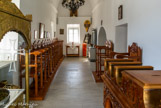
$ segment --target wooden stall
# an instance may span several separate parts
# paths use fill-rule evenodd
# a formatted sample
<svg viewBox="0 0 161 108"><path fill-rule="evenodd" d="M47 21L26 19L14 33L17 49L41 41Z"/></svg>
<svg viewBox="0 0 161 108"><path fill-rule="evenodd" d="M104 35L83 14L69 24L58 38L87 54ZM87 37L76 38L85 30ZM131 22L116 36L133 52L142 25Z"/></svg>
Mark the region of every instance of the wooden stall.
<svg viewBox="0 0 161 108"><path fill-rule="evenodd" d="M124 70L126 71L122 71L122 80L121 85L118 85L113 79L112 81L110 76L104 75L102 77L104 81L104 108L160 108L161 106L161 101L160 103L161 97L161 80L160 82L161 75L161 71L145 70ZM150 67L149 68L150 70Z"/></svg>
<svg viewBox="0 0 161 108"><path fill-rule="evenodd" d="M34 42L33 46L32 44L32 49L30 53L29 52L30 58L30 65L29 63L30 72L29 77L33 79L33 83L30 86L30 100L43 100L47 92L51 82L53 79L59 66L61 63L64 57L63 54L63 41L55 39L57 40L49 41L51 40L43 42L44 40L41 40L42 42ZM19 57L21 58L20 75L21 82L20 82L22 85L22 80L24 77L23 71L24 63L23 58L25 57L22 55ZM39 44L40 43L42 44Z"/></svg>
<svg viewBox="0 0 161 108"><path fill-rule="evenodd" d="M107 64L108 66L109 62L128 62L128 63L124 64L126 63L120 64L121 63L117 64L114 65L133 65L135 64L136 65L135 63L133 64L129 63L130 62L140 62L141 64L142 60L142 49L135 43L132 44L132 45L128 47L128 52L126 53L122 53L111 51L108 53L108 56L102 56L105 54L99 54L101 55L99 59L97 60L96 65L96 70L98 71L94 72L93 73L94 77L96 82L103 82L101 78L101 76L104 72L105 70L105 72L109 70ZM99 71L103 68L100 68L104 65L107 65L105 66L104 67L104 71Z"/></svg>
<svg viewBox="0 0 161 108"><path fill-rule="evenodd" d="M105 61L105 71L103 75L101 76L103 80L104 84L104 108L160 108L161 106L161 101L160 103L161 97L161 91L160 93L161 88L161 84L160 80L161 76L161 71L154 71L152 66L142 66L142 62L140 62L141 58L137 55L136 57L129 57L131 59L126 59L128 60L132 60L131 58L135 61L122 61L123 59L118 58L120 59L111 60L111 61L107 59ZM121 55L119 55L120 58L124 57ZM136 46L135 49L137 49Z"/></svg>

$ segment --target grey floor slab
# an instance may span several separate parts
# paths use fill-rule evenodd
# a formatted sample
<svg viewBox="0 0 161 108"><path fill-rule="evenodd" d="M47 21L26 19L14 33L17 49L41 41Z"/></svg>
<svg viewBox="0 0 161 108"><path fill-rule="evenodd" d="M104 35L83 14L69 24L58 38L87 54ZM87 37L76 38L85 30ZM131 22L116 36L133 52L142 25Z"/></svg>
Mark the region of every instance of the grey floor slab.
<svg viewBox="0 0 161 108"><path fill-rule="evenodd" d="M95 70L95 64L90 62L89 62L87 58L69 57L71 58L65 58L60 67L54 80L53 80L46 97L44 101L39 101L33 102L37 104L38 105L34 108L103 108L103 84L101 83L96 84L94 81L92 74L92 71Z"/></svg>

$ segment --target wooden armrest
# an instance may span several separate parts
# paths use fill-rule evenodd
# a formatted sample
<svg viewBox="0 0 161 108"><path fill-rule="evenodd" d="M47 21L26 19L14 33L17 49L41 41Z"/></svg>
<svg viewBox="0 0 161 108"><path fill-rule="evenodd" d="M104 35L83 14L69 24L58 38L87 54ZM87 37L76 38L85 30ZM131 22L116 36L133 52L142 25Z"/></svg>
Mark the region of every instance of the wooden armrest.
<svg viewBox="0 0 161 108"><path fill-rule="evenodd" d="M110 55L114 58L116 56L120 55L121 56L125 56L125 55L129 56L129 53L124 53L114 52L110 52Z"/></svg>
<svg viewBox="0 0 161 108"><path fill-rule="evenodd" d="M127 58L130 59L128 58L133 59L136 61L141 61L141 57L139 56L126 56L118 55L115 57L121 59L122 57L122 59Z"/></svg>
<svg viewBox="0 0 161 108"><path fill-rule="evenodd" d="M42 53L38 51L33 51L35 52L30 52L29 55L40 55Z"/></svg>
<svg viewBox="0 0 161 108"><path fill-rule="evenodd" d="M100 49L105 49L107 47L105 46L95 46L95 48Z"/></svg>
<svg viewBox="0 0 161 108"><path fill-rule="evenodd" d="M107 64L110 62L133 62L135 60L133 59L114 59L108 58L110 59L104 59L104 70L108 70L109 65Z"/></svg>
<svg viewBox="0 0 161 108"><path fill-rule="evenodd" d="M29 67L36 67L38 65L36 64L30 64ZM20 66L25 67L25 65L22 65Z"/></svg>
<svg viewBox="0 0 161 108"><path fill-rule="evenodd" d="M115 82L119 85L123 84L122 83L122 73L121 72L125 70L153 70L153 67L151 66L115 66L114 69Z"/></svg>
<svg viewBox="0 0 161 108"><path fill-rule="evenodd" d="M99 58L109 58L110 60L111 56L109 55L105 55L107 54L103 55Z"/></svg>
<svg viewBox="0 0 161 108"><path fill-rule="evenodd" d="M106 72L110 77L114 77L114 67L117 66L138 66L142 65L142 62L109 62L108 66L109 64L108 69L109 70L105 70L108 72Z"/></svg>

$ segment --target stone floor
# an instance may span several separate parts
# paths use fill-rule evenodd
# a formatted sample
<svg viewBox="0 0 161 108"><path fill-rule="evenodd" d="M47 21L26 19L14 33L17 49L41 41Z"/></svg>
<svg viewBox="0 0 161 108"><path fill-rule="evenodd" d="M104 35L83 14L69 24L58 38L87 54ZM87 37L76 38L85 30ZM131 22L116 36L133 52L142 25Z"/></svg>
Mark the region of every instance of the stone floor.
<svg viewBox="0 0 161 108"><path fill-rule="evenodd" d="M103 85L102 83L98 84L95 83L92 74L92 69L93 71L95 67L94 63L90 63L87 58L65 58L60 67L55 78L52 83L46 97L44 101L36 102L34 102L38 104L39 105L35 108L103 108Z"/></svg>

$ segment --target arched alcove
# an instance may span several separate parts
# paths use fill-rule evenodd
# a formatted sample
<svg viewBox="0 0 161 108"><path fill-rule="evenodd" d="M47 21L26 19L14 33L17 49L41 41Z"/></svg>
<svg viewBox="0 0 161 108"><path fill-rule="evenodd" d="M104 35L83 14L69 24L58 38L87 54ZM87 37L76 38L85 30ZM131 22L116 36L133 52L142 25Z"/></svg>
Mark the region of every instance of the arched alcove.
<svg viewBox="0 0 161 108"><path fill-rule="evenodd" d="M106 42L107 38L106 40L106 32L104 28L105 27L101 27L98 34L97 43L98 46L104 46Z"/></svg>
<svg viewBox="0 0 161 108"><path fill-rule="evenodd" d="M31 29L31 24L32 16L30 15L24 16L20 10L16 7L16 5L9 0L0 0L0 15L1 13L0 20L0 41L6 33L10 31L14 31L22 35L28 46L29 48L31 43L31 41L30 43L31 37L31 33L30 35Z"/></svg>
<svg viewBox="0 0 161 108"><path fill-rule="evenodd" d="M25 74L26 82L25 80L26 90L26 102L28 105L29 101L29 49L31 46L31 27L32 15L30 15L24 16L22 12L17 8L15 4L10 1L12 0L0 0L0 41L1 41L7 32L13 31L19 33L23 38L26 44L25 51Z"/></svg>

